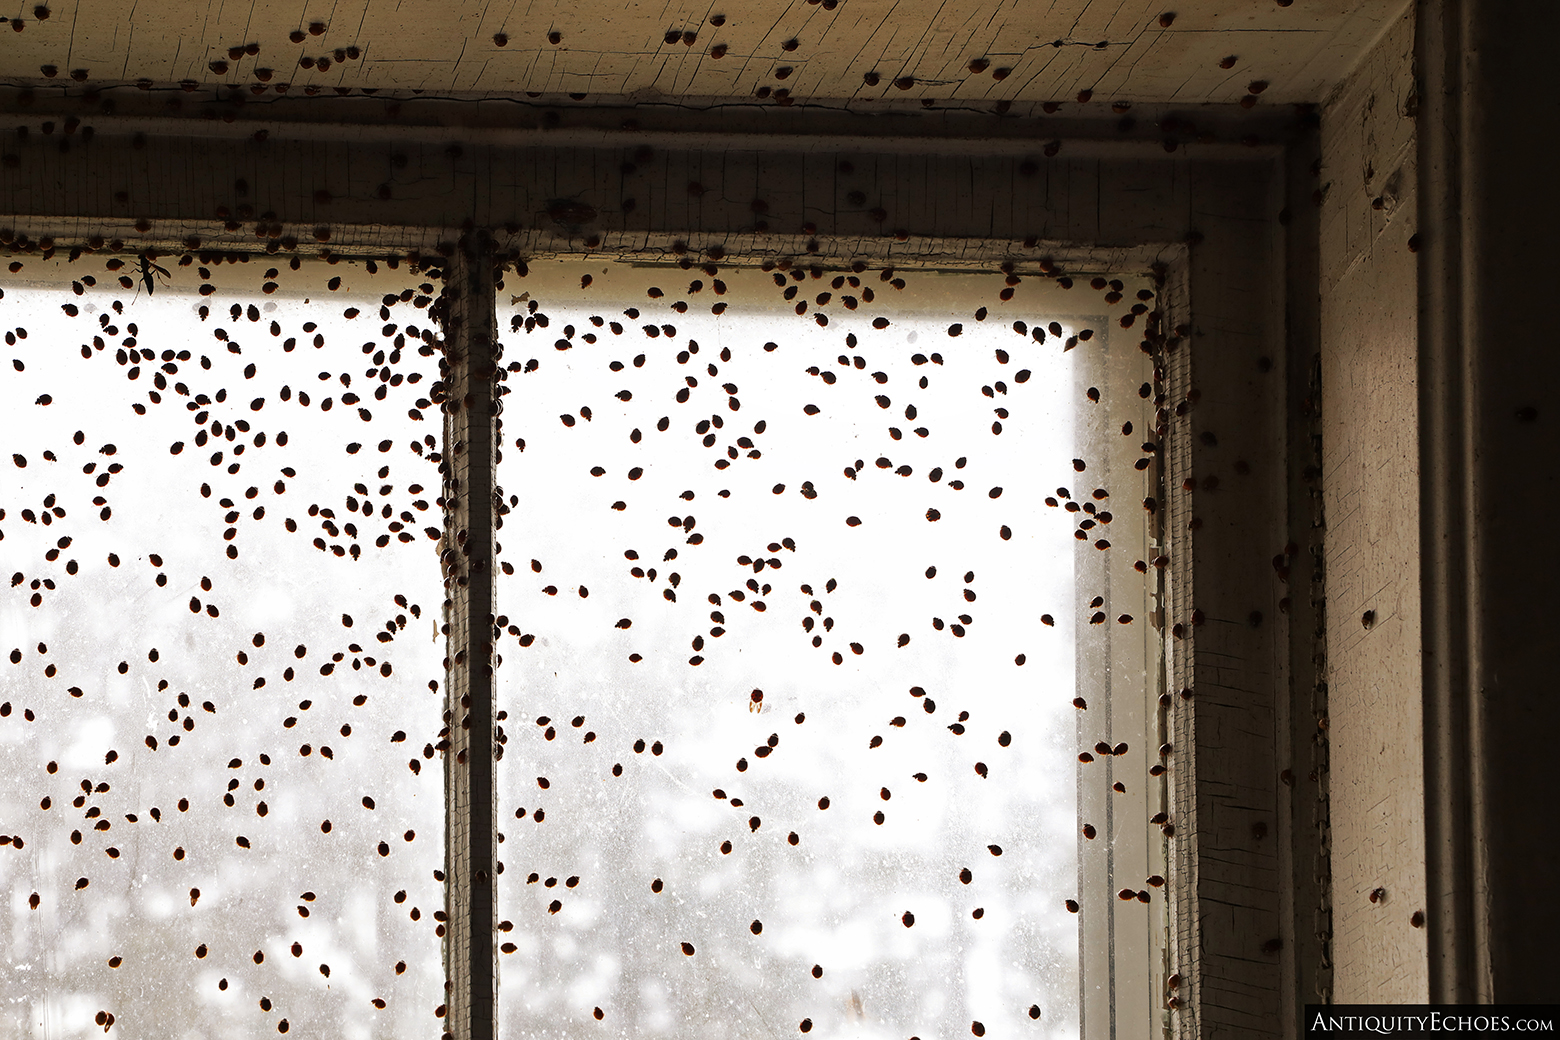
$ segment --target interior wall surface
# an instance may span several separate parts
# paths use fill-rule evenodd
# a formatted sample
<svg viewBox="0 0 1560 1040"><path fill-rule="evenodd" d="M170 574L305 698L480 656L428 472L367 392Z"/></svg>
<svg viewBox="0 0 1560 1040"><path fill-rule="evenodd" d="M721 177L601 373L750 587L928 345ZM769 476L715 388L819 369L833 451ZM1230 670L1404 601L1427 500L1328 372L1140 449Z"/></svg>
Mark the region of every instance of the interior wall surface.
<svg viewBox="0 0 1560 1040"><path fill-rule="evenodd" d="M1417 376L1416 192L1414 26L1410 10L1391 27L1324 108L1321 129L1320 212L1321 414L1323 483L1327 529L1325 556L1327 675L1326 729L1330 747L1334 992L1336 1002L1420 1002L1429 1000L1425 932L1411 922L1425 908L1425 853L1419 525L1419 458Z"/></svg>

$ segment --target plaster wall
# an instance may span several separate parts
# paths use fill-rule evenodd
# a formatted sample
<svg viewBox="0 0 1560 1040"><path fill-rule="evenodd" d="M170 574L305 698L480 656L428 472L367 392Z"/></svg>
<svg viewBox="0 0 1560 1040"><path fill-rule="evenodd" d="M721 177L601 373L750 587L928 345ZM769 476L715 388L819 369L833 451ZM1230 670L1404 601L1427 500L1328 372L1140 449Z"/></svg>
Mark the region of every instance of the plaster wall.
<svg viewBox="0 0 1560 1040"><path fill-rule="evenodd" d="M1334 994L1336 1002L1417 1002L1429 999L1425 933L1409 921L1424 906L1425 858L1420 572L1416 257L1410 246L1416 219L1414 28L1410 10L1377 43L1325 107L1322 121L1320 280L1323 485L1327 526L1325 569L1331 792Z"/></svg>

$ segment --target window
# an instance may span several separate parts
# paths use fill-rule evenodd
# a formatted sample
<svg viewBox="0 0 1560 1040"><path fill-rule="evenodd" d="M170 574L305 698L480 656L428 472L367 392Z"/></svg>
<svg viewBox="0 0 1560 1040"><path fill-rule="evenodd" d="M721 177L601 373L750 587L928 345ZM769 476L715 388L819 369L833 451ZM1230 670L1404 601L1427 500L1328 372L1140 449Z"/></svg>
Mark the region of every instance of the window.
<svg viewBox="0 0 1560 1040"><path fill-rule="evenodd" d="M0 862L12 912L5 1032L82 1031L100 1011L133 1035L180 1023L196 1033L325 1031L344 1036L418 1033L443 995L435 914L442 909L442 779L436 755L443 650L440 603L437 424L414 417L434 374L427 313L411 303L423 278L398 269L255 262L238 268L161 258L167 275L132 258L27 263L6 283L4 411L9 415L1 549L8 564L0 732L7 844Z"/></svg>
<svg viewBox="0 0 1560 1040"><path fill-rule="evenodd" d="M500 1032L534 1036L583 1036L599 1019L621 1035L864 1034L1144 1033L1164 942L1163 853L1139 822L1165 806L1152 768L1159 677L1149 360L1126 329L1154 304L1149 279L997 284L990 274L743 264L638 266L573 260L506 273L498 296L504 359L497 577ZM10 471L4 547L26 563L7 603L13 714L0 723L12 775L34 777L46 809L13 792L6 869L42 1021L141 1016L368 1035L418 1035L442 995L439 814L469 809L440 799L438 765L458 716L443 700L450 610L438 565L466 547L458 524L445 534L439 468L457 448L428 421L451 373L428 314L440 272L349 263L267 271L167 259L106 272L88 258L7 290L7 406L39 416ZM71 845L65 812L112 823ZM151 986L170 1010L133 995Z"/></svg>
<svg viewBox="0 0 1560 1040"><path fill-rule="evenodd" d="M1149 551L1140 456L1147 361L1094 294L1095 316L1081 316L1066 290L1029 282L998 319L989 274L811 271L799 264L714 268L534 262L506 287L509 373L499 482L507 489L498 595L506 624L499 701L510 717L500 778L503 939L499 1030L516 1036L585 1036L596 1014L626 1036L1014 1034L1078 1036L1081 1004L1145 1032L1154 912L1136 899L1163 870L1142 824L1152 812L1147 701L1159 686L1142 574L1133 568ZM1087 903L1083 936L1068 901Z"/></svg>

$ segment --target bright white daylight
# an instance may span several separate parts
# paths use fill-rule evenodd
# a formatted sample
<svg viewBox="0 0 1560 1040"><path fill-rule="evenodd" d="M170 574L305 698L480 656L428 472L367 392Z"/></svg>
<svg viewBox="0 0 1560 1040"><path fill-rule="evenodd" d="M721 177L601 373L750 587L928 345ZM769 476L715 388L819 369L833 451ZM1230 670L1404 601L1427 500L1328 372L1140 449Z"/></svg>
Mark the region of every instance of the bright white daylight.
<svg viewBox="0 0 1560 1040"><path fill-rule="evenodd" d="M1111 984L1144 978L1163 895L1143 880L1164 870L1138 826L1153 784L1140 730L1159 678L1140 559L1152 559L1148 475L1132 468L1153 413L1137 392L1152 367L1117 321L1147 279L1096 290L1029 279L1004 303L990 274L863 271L689 270L567 260L506 274L497 322L505 351L499 615L500 1035L519 1037L1077 1037L1090 986L1106 985L1088 958L1095 940L1140 963ZM347 263L265 273L265 259L219 271L205 298L190 267L122 289L97 257L67 265L29 262L0 300L9 358L0 379L11 459L0 487L0 560L13 579L0 598L0 767L13 781L0 794L0 882L12 919L0 970L0 1035L269 1035L436 1036L442 995L443 838L440 413L428 400L441 365L425 274ZM1101 739L1113 753L1079 761Z"/></svg>

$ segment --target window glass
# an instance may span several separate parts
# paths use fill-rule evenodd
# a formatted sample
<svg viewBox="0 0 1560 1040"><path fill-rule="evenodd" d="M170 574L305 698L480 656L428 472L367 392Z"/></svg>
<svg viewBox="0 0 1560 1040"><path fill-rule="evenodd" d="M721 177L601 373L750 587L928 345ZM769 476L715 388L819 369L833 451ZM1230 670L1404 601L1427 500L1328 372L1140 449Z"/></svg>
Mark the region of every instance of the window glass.
<svg viewBox="0 0 1560 1040"><path fill-rule="evenodd" d="M501 501L500 1030L520 1036L722 1036L759 1033L873 1037L1141 1033L1159 1013L1163 846L1140 821L1163 808L1152 752L1159 686L1154 609L1152 374L1130 311L1151 283L1097 279L1092 290L986 274L533 263L500 294L506 359ZM214 257L14 262L0 305L10 362L0 374L11 456L0 491L0 654L0 880L12 914L1 1015L18 1035L113 1028L184 1035L415 1035L441 1025L443 656L436 344L428 311L441 273L377 264L219 264Z"/></svg>
<svg viewBox="0 0 1560 1040"><path fill-rule="evenodd" d="M443 993L435 910L442 908L442 770L435 754L442 688L436 413L424 420L418 404L434 378L424 275L352 264L290 266L263 258L236 265L171 255L146 263L85 256L69 264L26 258L13 264L0 304L6 351L0 385L7 448L0 485L0 553L9 581L0 600L0 827L0 882L10 913L0 985L0 1036L76 1035L117 1024L129 1036L409 1036L428 1031Z"/></svg>
<svg viewBox="0 0 1560 1040"><path fill-rule="evenodd" d="M1139 602L1148 533L1141 501L1152 475L1131 468L1140 446L1121 425L1147 406L1135 390L1148 375L1123 299L1031 279L1002 297L1003 279L984 275L533 263L503 288L500 327L509 363L500 466L503 756L500 762L501 1031L523 1037L585 1036L599 1024L626 1037L1079 1035L1080 889L1092 884L1101 922L1118 912L1113 874L1081 871L1081 815L1108 806L1115 781L1138 800L1117 825L1132 828L1150 779L1140 745L1091 773L1078 755L1108 734L1109 695L1083 711L1077 647L1088 640L1106 557L1121 556ZM1154 675L1143 657L1150 620L1122 595L1108 625L1137 633L1138 658L1115 675L1140 722ZM1115 327L1126 394L1105 412L1093 379ZM1138 848L1124 867L1138 890L1149 872ZM1094 648L1090 683L1112 667ZM1140 940L1152 912L1134 899Z"/></svg>

